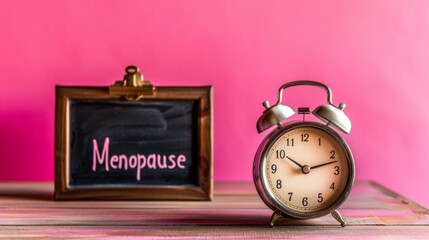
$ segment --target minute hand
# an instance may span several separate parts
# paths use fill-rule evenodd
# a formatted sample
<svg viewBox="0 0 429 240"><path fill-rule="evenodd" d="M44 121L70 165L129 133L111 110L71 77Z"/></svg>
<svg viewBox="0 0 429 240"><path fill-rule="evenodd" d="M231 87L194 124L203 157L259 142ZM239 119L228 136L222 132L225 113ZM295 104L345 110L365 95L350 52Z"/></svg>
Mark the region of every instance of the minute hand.
<svg viewBox="0 0 429 240"><path fill-rule="evenodd" d="M337 160L333 161L330 162L326 163L325 163L310 167L312 169L318 168L323 166L331 164L337 162Z"/></svg>

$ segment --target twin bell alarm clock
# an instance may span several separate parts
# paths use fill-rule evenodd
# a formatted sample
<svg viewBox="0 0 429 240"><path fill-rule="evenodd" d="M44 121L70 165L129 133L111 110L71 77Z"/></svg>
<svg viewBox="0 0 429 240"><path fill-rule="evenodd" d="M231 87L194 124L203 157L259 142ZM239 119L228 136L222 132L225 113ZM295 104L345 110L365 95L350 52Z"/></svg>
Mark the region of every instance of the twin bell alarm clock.
<svg viewBox="0 0 429 240"><path fill-rule="evenodd" d="M264 138L255 155L253 170L254 182L258 193L267 206L274 211L269 224L271 228L279 218L308 219L315 218L330 214L344 227L346 223L337 210L349 195L354 181L354 160L350 149L344 139L339 135L338 131L348 134L351 129L351 121L343 111L346 105L341 102L337 108L332 102L332 93L329 87L319 82L304 80L286 83L279 88L277 101L272 107L267 100L262 105L266 108L257 121L258 134L275 126L276 128ZM311 112L309 107L301 107L297 109L299 114L303 115L302 121L282 123L287 119L295 114L295 110L289 106L282 104L283 90L296 86L310 86L319 87L327 92L327 103L316 108ZM321 122L305 121L305 114L312 113Z"/></svg>

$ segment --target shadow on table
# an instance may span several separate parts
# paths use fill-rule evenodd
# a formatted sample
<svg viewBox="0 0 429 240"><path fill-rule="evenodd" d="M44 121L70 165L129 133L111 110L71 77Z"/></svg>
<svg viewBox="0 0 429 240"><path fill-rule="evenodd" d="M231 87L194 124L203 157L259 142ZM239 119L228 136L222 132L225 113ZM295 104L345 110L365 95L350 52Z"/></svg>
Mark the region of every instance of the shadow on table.
<svg viewBox="0 0 429 240"><path fill-rule="evenodd" d="M36 190L29 188L22 187L18 188L13 188L16 183L11 183L11 185L7 188L9 189L4 189L0 190L0 196L4 201L8 198L15 200L35 200L52 201L54 200L53 195L53 191L51 190ZM8 184L6 183L1 183L4 184Z"/></svg>

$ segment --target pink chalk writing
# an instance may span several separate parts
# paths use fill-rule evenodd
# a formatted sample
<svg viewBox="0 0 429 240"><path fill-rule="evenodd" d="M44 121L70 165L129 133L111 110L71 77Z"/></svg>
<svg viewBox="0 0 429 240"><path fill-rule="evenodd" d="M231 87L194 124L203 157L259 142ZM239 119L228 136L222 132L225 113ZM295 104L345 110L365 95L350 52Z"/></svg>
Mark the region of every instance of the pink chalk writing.
<svg viewBox="0 0 429 240"><path fill-rule="evenodd" d="M185 169L185 165L186 159L185 155L181 154L176 155L174 154L166 155L153 153L148 155L140 154L136 154L129 156L123 154L119 155L113 155L109 157L109 148L110 140L107 136L104 141L103 147L101 153L98 146L97 140L93 138L93 164L92 169L95 173L98 165L104 166L105 170L108 172L112 169L118 169L122 170L135 169L136 171L136 179L139 180L141 179L141 169L147 168L155 170L156 169Z"/></svg>

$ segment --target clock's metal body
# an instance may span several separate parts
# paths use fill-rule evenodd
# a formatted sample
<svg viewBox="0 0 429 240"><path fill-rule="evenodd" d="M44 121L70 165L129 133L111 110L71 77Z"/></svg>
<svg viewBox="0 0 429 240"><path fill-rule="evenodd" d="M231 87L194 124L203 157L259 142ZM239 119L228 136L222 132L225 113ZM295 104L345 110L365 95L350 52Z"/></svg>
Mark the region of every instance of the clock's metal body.
<svg viewBox="0 0 429 240"><path fill-rule="evenodd" d="M259 133L277 124L277 129L273 131L267 136L264 139L260 145L255 156L253 168L254 183L260 196L267 206L271 208L274 212L269 226L273 226L275 221L281 217L304 219L319 217L331 213L333 217L339 221L343 227L346 223L336 209L343 203L350 193L354 180L355 170L353 157L347 143L331 127L348 134L351 129L351 123L348 117L344 114L343 110L345 107L345 103L340 103L338 107L332 104L332 94L330 89L325 85L318 82L306 80L301 80L287 83L281 86L278 92L278 101L271 107L267 100L262 104L266 109L257 122L257 129ZM319 211L308 213L293 211L283 207L272 193L264 181L264 164L267 152L275 141L286 133L296 128L302 127L312 127L323 131L327 133L337 141L338 141L346 154L346 161L348 162L349 174L347 180L346 186L338 199L331 205ZM314 115L327 125L315 122L309 121L296 122L288 124L282 125L282 121L293 115L295 112L291 107L281 104L283 96L283 90L287 88L302 85L319 87L325 90L327 94L327 104L317 107L313 112ZM309 108L300 108L299 112L305 114L310 113Z"/></svg>
<svg viewBox="0 0 429 240"><path fill-rule="evenodd" d="M276 129L264 138L259 147L255 156L253 167L253 174L255 186L259 195L266 205L272 209L277 214L279 214L285 217L300 219L307 219L319 217L326 215L330 213L337 214L334 210L338 209L348 196L354 183L354 174L355 176L354 160L351 152L346 142L333 130L325 125L316 122L306 121L296 122L284 126L280 129ZM283 207L271 192L271 191L264 182L264 168L263 164L266 159L266 154L271 148L271 146L275 141L286 133L292 130L301 127L312 127L320 129L330 134L336 141L340 142L344 150L347 154L348 169L349 173L346 185L346 187L338 200L328 208L326 208L321 211L309 213L303 213L292 211ZM274 224L273 220L270 225ZM273 217L277 217L274 214Z"/></svg>

